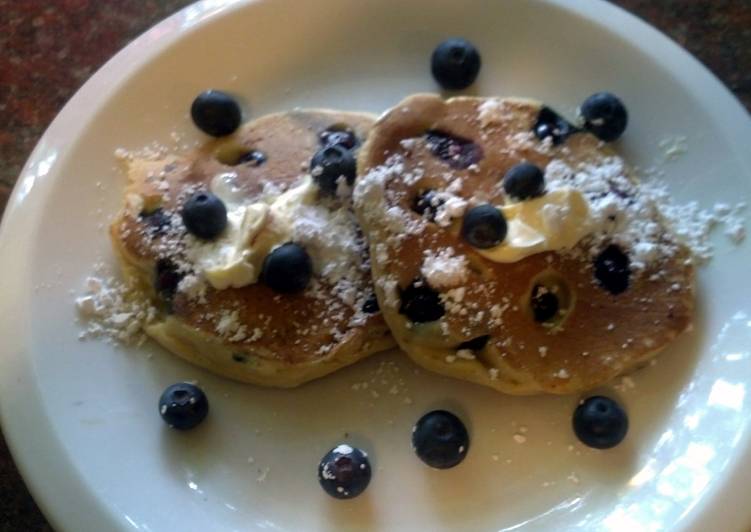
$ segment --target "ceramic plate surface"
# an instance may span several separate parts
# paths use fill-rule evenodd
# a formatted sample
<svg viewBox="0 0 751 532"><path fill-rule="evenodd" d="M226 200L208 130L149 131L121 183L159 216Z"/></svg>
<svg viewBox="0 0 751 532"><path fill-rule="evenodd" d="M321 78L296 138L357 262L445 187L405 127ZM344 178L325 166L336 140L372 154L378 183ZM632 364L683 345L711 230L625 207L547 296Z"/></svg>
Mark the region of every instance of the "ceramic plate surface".
<svg viewBox="0 0 751 532"><path fill-rule="evenodd" d="M691 57L650 27L605 2L586 0L433 1L403 0L235 1L205 0L160 23L117 55L80 90L49 128L27 164L10 201L0 235L0 403L3 427L18 463L39 504L57 528L68 531L143 530L517 530L747 530L751 522L751 444L751 285L748 281L749 245L733 246L719 234L714 259L699 275L699 309L694 331L680 339L653 365L632 376L634 387L606 390L620 398L630 412L631 430L624 444L605 453L586 449L574 439L569 422L578 397L513 397L417 371L399 352L381 355L300 389L285 392L235 384L193 368L150 344L140 349L117 348L100 341L79 342L73 299L97 262L113 263L105 225L120 204L124 177L113 156L115 148L137 149L154 142L176 148L200 139L186 114L193 97L204 88L224 88L242 97L249 118L294 107L324 107L381 112L412 92L436 90L427 66L433 46L445 36L462 35L476 42L485 60L476 94L531 96L571 115L582 98L602 88L617 92L628 105L632 121L619 149L634 165L660 168L679 203L697 199L702 206L747 200L751 191L750 118L727 90ZM430 471L410 450L410 427L421 414L434 407L448 407L466 418L473 438L467 461L451 471ZM325 451L342 439L365 448L373 459L374 479L364 495L352 501L334 501L318 487L315 466ZM196 378L211 399L211 418L191 434L168 431L157 414L156 401L166 384ZM660 140L685 136L686 154L667 162Z"/></svg>

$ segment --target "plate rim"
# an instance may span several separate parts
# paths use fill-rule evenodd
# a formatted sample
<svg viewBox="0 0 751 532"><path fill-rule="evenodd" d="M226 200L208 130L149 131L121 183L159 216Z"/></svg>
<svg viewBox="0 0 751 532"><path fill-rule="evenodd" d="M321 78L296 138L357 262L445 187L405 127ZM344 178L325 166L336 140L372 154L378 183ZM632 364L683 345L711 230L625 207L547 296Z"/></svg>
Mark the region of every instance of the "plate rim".
<svg viewBox="0 0 751 532"><path fill-rule="evenodd" d="M68 454L49 420L41 400L34 367L18 332L25 330L22 293L13 287L28 271L23 262L23 239L17 236L28 231L23 223L33 210L28 206L41 200L55 177L55 163L64 158L69 138L78 139L112 90L183 38L215 18L219 19L263 0L203 0L185 7L150 28L117 53L93 74L65 105L44 132L24 166L10 196L0 227L0 271L12 274L0 276L0 289L11 296L0 299L0 314L7 317L0 322L0 343L6 356L0 358L0 422L11 455L36 503L56 530L132 529L136 524L93 491L69 459ZM718 96L718 119L738 134L734 138L751 138L751 117L733 93L704 65L660 31L619 6L604 1L593 3L589 0L535 0L540 4L563 10L617 35L656 60L697 96L702 93ZM737 467L728 469L728 477L705 493L700 503L689 509L677 524L678 529L706 530L721 524L728 529L743 529L751 524L751 506L746 505L744 496L751 488L751 437L746 433L743 449L735 458ZM81 121L78 111L86 108L87 120ZM751 158L738 157L751 169ZM24 414L12 407L20 403L24 405ZM739 139L734 147L739 153L743 147ZM33 441L31 430L36 430L37 441ZM648 47L659 50L659 54L647 51ZM690 75L691 85L683 83ZM639 42L632 37L639 33ZM39 438L40 429L46 437Z"/></svg>

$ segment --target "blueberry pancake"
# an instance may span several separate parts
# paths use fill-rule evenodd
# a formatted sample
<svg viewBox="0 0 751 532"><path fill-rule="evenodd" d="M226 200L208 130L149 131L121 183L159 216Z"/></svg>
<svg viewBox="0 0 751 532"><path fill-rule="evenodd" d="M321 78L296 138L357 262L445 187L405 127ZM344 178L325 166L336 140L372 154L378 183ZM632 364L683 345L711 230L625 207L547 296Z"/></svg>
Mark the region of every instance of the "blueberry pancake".
<svg viewBox="0 0 751 532"><path fill-rule="evenodd" d="M592 388L644 363L692 323L694 271L691 251L678 240L661 210L665 192L638 182L620 156L591 133L571 125L549 108L533 100L460 97L444 100L435 95L419 94L406 99L379 119L358 155L360 173L354 192L355 211L370 244L371 264L379 305L397 342L415 362L428 369L513 394L570 393ZM606 120L595 119L592 124L611 137ZM625 127L625 110L618 115L619 127Z"/></svg>
<svg viewBox="0 0 751 532"><path fill-rule="evenodd" d="M270 386L291 387L322 376L394 344L378 308L370 277L367 247L351 208L351 191L356 169L355 153L367 135L374 119L366 114L310 110L269 115L250 122L231 136L212 141L189 155L147 159L128 158L128 182L125 205L111 227L111 236L128 280L149 296L158 310L158 318L145 331L164 347L194 364L235 380Z"/></svg>

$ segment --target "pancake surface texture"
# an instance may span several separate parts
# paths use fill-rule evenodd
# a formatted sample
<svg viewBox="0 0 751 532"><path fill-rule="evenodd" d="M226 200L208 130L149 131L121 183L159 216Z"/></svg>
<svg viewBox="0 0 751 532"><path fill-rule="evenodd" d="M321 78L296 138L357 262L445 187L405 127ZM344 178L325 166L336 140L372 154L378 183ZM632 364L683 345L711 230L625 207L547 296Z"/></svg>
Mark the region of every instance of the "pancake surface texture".
<svg viewBox="0 0 751 532"><path fill-rule="evenodd" d="M381 310L399 345L415 362L428 369L513 394L570 393L590 389L646 362L692 323L694 270L691 251L679 241L661 211L664 192L638 183L620 156L592 135L556 122L553 112L533 100L460 97L444 100L435 95L419 94L406 99L379 119L358 156L360 174L355 189L355 210L370 244L371 266ZM480 249L463 236L463 218L473 207L490 204L505 214L508 232L501 244ZM507 194L501 181L511 168L526 161L544 171L545 194L524 201ZM553 136L540 135L539 125L546 121L553 123Z"/></svg>
<svg viewBox="0 0 751 532"><path fill-rule="evenodd" d="M127 280L150 299L159 312L146 328L147 334L178 356L218 374L240 381L270 386L291 387L319 377L394 345L374 298L366 245L351 208L351 189L341 182L336 194L323 194L309 172L310 158L328 142L327 132L345 132L361 142L366 138L374 118L367 114L311 110L268 115L250 122L229 137L210 142L186 156L128 157L128 182L125 205L109 230ZM262 281L263 261L273 250L290 241L305 249L312 264L312 276L304 291L281 294ZM187 199L199 192L210 192L221 199L227 208L227 228L213 241L202 241L187 232L181 213Z"/></svg>

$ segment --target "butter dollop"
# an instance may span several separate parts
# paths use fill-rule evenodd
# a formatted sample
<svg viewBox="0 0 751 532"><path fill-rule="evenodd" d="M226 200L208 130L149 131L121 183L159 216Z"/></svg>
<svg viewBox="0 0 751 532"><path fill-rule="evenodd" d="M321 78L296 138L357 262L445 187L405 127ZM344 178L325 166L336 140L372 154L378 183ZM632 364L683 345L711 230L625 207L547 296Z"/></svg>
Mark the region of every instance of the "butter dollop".
<svg viewBox="0 0 751 532"><path fill-rule="evenodd" d="M293 232L295 213L300 206L314 202L318 190L309 174L305 176L300 184L283 193L248 204L243 204L243 195L239 188L233 184L234 173L215 175L209 189L224 202L227 209L227 227L218 238L211 242L195 241L187 251L188 258L215 289L237 288L258 282L264 259L273 248L290 240Z"/></svg>
<svg viewBox="0 0 751 532"><path fill-rule="evenodd" d="M508 230L507 235L503 242L497 246L486 249L477 249L478 253L490 260L501 263L511 263L537 253L571 248L590 232L591 222L589 203L581 192L572 188L562 188L548 192L541 197L509 204L499 207L507 222Z"/></svg>

